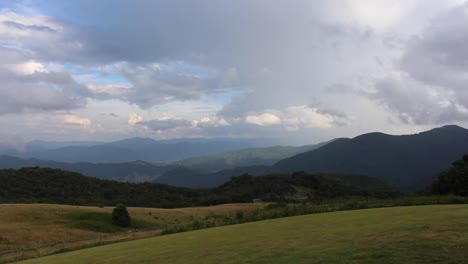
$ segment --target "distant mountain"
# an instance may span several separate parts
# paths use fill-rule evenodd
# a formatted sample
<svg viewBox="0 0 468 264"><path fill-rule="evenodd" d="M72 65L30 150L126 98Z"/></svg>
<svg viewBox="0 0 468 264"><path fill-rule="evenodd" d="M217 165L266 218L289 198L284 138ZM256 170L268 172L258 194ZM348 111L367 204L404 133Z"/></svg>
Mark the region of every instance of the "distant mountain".
<svg viewBox="0 0 468 264"><path fill-rule="evenodd" d="M230 169L238 167L244 167L258 165L262 165L269 166L281 160L292 156L301 153L313 150L325 145L330 142L324 142L318 144L294 147L296 146L276 146L264 148L252 148L233 151L223 153L210 156L196 157L183 160L176 162L177 164L197 170L211 171L213 172Z"/></svg>
<svg viewBox="0 0 468 264"><path fill-rule="evenodd" d="M376 177L404 190L417 190L429 184L435 176L450 166L452 161L468 153L468 130L458 126L451 125L412 135L393 136L381 133L369 133L350 139L338 139L318 149L300 154L280 161L271 167L270 172L283 172L300 171L330 173L361 174Z"/></svg>
<svg viewBox="0 0 468 264"><path fill-rule="evenodd" d="M17 152L7 152L7 154L26 158L35 158L43 160L52 160L62 162L123 162L135 160L143 160L151 162L166 162L179 160L197 156L212 155L240 149L256 147L265 147L273 144L272 140L266 139L177 139L162 141L157 141L147 138L132 138L123 140L95 145L91 142L87 142L80 145L73 145L51 149L52 143L42 144L37 142L29 146L30 150L23 153Z"/></svg>
<svg viewBox="0 0 468 264"><path fill-rule="evenodd" d="M25 147L26 151L31 152L38 152L48 150L57 149L65 147L78 146L83 147L92 146L96 145L103 144L103 142L95 141L49 141L35 140L27 143L26 143Z"/></svg>
<svg viewBox="0 0 468 264"><path fill-rule="evenodd" d="M89 176L105 179L109 179L118 181L137 182L149 182L153 181L168 171L176 168L176 166L170 165L157 165L142 161L137 161L118 163L87 163L83 162L79 163L69 163L50 161L46 161L35 159L24 159L8 156L0 156L0 169L19 169L25 167L33 167L56 168L80 173Z"/></svg>
<svg viewBox="0 0 468 264"><path fill-rule="evenodd" d="M270 167L258 165L254 166L240 167L218 171L219 172L206 172L185 167L180 167L169 170L156 179L155 182L167 184L174 186L193 188L211 188L219 186L228 181L234 176L247 174L257 176L264 175L268 173Z"/></svg>

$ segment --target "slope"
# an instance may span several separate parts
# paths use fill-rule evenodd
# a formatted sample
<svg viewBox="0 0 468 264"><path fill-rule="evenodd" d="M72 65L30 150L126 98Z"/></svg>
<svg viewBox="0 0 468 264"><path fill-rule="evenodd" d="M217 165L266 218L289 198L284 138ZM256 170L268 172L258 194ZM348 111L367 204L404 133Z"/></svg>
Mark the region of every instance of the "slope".
<svg viewBox="0 0 468 264"><path fill-rule="evenodd" d="M186 264L197 263L320 263L466 263L468 257L466 253L468 246L468 226L466 222L468 211L468 205L447 205L437 206L399 207L348 211L292 217L202 230L121 243L77 251L20 262L25 264L110 263L182 263Z"/></svg>
<svg viewBox="0 0 468 264"><path fill-rule="evenodd" d="M468 130L457 126L445 126L440 128L412 135L395 136L379 133L366 134L350 139L338 139L316 150L300 154L283 160L272 166L271 171L276 172L305 171L312 172L358 174L362 174L376 177L404 190L417 190L429 184L439 172L449 167L452 161L468 152Z"/></svg>

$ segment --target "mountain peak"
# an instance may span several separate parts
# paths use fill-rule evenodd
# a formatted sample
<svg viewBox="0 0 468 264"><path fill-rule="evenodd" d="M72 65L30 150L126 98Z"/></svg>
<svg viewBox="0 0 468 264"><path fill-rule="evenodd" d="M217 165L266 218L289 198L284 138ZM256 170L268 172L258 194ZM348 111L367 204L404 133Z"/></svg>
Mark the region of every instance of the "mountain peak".
<svg viewBox="0 0 468 264"><path fill-rule="evenodd" d="M453 124L449 125L447 125L437 128L431 129L434 130L466 130L466 129L460 126Z"/></svg>
<svg viewBox="0 0 468 264"><path fill-rule="evenodd" d="M422 134L426 133L431 134L448 133L461 132L465 132L468 130L464 128L457 125L453 125L453 124L451 125L447 125L419 133Z"/></svg>

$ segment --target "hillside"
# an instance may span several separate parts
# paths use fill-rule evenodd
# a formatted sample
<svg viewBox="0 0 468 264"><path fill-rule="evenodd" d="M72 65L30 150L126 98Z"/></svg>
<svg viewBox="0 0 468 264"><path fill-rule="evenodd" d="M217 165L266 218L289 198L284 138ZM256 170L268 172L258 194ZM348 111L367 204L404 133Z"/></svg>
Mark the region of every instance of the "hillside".
<svg viewBox="0 0 468 264"><path fill-rule="evenodd" d="M296 146L276 146L264 148L251 148L228 152L210 156L196 157L182 160L175 163L196 170L216 172L223 170L232 169L238 167L244 167L258 165L262 165L267 166L272 165L278 161L292 156L301 153L313 150L321 147L330 142L324 142L319 144L294 147Z"/></svg>
<svg viewBox="0 0 468 264"><path fill-rule="evenodd" d="M396 136L379 133L369 133L350 139L338 139L316 150L303 153L283 160L272 166L271 172L279 172L302 171L329 173L362 174L376 177L403 190L418 190L430 184L435 176L449 167L452 161L468 153L468 130L457 126L445 126L417 134Z"/></svg>
<svg viewBox="0 0 468 264"><path fill-rule="evenodd" d="M118 203L123 203L129 206L173 208L200 205L210 205L226 203L247 202L258 200L269 202L283 201L288 202L327 199L352 196L381 197L395 196L396 191L374 178L362 176L315 175L311 174L283 175L271 175L262 177L244 176L235 177L220 187L203 190L196 190L153 183L146 183L136 184L112 181L83 176L77 173L54 169L32 168L24 168L19 170L0 170L0 181L2 185L0 192L0 203L49 203L87 205L114 205Z"/></svg>
<svg viewBox="0 0 468 264"><path fill-rule="evenodd" d="M181 263L185 264L198 263L364 263L466 263L466 248L468 248L468 226L466 222L468 211L468 205L445 205L436 206L399 207L348 211L291 217L208 229L127 242L70 252L21 262L25 264L110 263Z"/></svg>

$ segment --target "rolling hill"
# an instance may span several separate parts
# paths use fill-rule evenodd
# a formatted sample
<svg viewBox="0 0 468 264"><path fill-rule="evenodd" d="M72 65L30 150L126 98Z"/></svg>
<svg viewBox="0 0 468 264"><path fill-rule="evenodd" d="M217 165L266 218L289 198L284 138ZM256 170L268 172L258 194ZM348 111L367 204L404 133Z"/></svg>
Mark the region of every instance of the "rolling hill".
<svg viewBox="0 0 468 264"><path fill-rule="evenodd" d="M403 190L419 190L431 183L434 178L442 171L450 167L451 163L468 152L468 130L458 126L451 125L412 135L393 136L381 133L369 133L350 139L338 139L318 149L300 154L280 161L271 167L270 172L283 172L300 171L329 173L362 174L376 177Z"/></svg>

